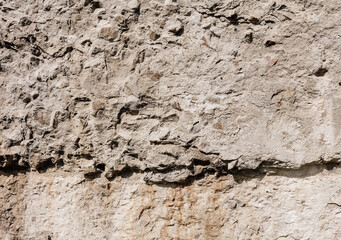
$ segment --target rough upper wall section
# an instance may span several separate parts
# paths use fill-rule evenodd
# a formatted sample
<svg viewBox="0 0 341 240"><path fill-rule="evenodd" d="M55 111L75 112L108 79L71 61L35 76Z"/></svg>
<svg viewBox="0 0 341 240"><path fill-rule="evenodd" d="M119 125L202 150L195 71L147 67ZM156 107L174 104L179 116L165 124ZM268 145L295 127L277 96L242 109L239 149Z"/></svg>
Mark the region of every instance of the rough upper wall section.
<svg viewBox="0 0 341 240"><path fill-rule="evenodd" d="M169 1L106 1L84 0L11 1L1 0L0 5L0 92L0 168L5 171L24 170L44 171L50 167L59 167L68 172L82 172L87 179L102 176L109 179L137 172L144 173L144 180L150 183L180 182L208 173L223 174L244 169L258 169L265 166L279 168L298 168L305 165L340 161L341 101L340 57L341 3L335 0L319 1L257 1L217 1Z"/></svg>

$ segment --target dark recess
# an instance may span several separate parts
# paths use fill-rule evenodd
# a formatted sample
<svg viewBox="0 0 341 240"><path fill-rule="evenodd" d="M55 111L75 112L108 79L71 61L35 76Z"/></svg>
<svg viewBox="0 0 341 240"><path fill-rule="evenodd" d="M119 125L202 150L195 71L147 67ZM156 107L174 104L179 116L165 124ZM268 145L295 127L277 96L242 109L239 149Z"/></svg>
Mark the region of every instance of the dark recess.
<svg viewBox="0 0 341 240"><path fill-rule="evenodd" d="M328 71L326 68L319 68L314 74L315 76L320 77L324 76Z"/></svg>

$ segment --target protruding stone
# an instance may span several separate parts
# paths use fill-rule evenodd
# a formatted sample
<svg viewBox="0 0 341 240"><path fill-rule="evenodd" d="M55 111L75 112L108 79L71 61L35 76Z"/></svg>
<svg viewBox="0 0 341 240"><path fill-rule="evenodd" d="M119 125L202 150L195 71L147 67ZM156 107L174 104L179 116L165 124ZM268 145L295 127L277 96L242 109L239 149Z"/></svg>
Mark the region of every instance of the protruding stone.
<svg viewBox="0 0 341 240"><path fill-rule="evenodd" d="M100 30L99 34L99 38L101 38L111 42L115 40L119 37L119 32L116 28L111 26L106 26L108 27L102 27Z"/></svg>

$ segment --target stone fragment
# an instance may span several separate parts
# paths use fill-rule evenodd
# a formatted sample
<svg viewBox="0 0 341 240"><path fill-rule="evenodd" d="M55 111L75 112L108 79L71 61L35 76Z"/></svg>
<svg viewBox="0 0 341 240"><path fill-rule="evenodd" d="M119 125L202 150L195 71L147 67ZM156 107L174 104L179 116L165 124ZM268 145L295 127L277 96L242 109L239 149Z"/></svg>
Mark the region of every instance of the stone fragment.
<svg viewBox="0 0 341 240"><path fill-rule="evenodd" d="M139 0L129 0L127 4L127 5L130 9L135 10L140 6Z"/></svg>
<svg viewBox="0 0 341 240"><path fill-rule="evenodd" d="M106 26L108 27L102 27L100 30L99 34L99 38L105 39L106 40L112 42L118 38L119 36L119 32L116 28L111 26Z"/></svg>
<svg viewBox="0 0 341 240"><path fill-rule="evenodd" d="M39 109L35 111L34 116L35 121L36 121L42 125L48 126L49 124L50 126L50 114L47 110L43 109Z"/></svg>
<svg viewBox="0 0 341 240"><path fill-rule="evenodd" d="M76 21L76 22L81 20L81 15L79 14L75 14L72 16L74 21Z"/></svg>
<svg viewBox="0 0 341 240"><path fill-rule="evenodd" d="M167 27L167 30L172 33L178 36L181 36L184 31L184 28L182 22L179 20L175 20L177 21L171 22L169 23Z"/></svg>

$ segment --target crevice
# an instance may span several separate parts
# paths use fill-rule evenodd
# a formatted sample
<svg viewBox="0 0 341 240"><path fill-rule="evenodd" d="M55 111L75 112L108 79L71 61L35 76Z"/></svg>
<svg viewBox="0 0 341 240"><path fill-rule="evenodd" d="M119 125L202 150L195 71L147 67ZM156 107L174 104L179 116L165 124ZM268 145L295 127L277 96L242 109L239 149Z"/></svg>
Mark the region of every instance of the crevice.
<svg viewBox="0 0 341 240"><path fill-rule="evenodd" d="M341 163L336 160L326 161L328 162L322 161L314 162L305 164L297 168L284 167L276 166L271 166L269 162L264 162L260 164L257 168L253 169L240 169L236 168L229 171L229 174L233 175L233 176L237 182L250 180L254 178L262 178L267 175L270 176L277 176L291 178L304 178L314 176L323 172L324 171L331 171L335 169L341 168Z"/></svg>
<svg viewBox="0 0 341 240"><path fill-rule="evenodd" d="M153 168L148 168L144 171L142 171L148 173L146 172L159 173L166 174L181 170L187 170L187 169L191 171L192 172L194 172L193 168L193 164L189 166L183 165L176 165L172 164L168 165L162 165L162 164L157 167ZM163 167L165 168L162 168Z"/></svg>
<svg viewBox="0 0 341 240"><path fill-rule="evenodd" d="M203 166L208 166L210 165L210 161L208 160L197 159L193 159L193 163L194 165Z"/></svg>
<svg viewBox="0 0 341 240"><path fill-rule="evenodd" d="M125 113L127 113L134 116L139 114L140 110L141 109L148 105L147 103L143 102L139 103L130 103L126 104L122 107L120 109L117 115L117 120L115 124L115 129L117 126L117 125L121 124L122 119L122 115Z"/></svg>
<svg viewBox="0 0 341 240"><path fill-rule="evenodd" d="M108 171L105 175L106 178L110 181L114 180L117 177L127 178L131 177L134 173L141 173L143 172L139 169L135 167L132 167L126 164L125 166L118 170L116 170L112 169Z"/></svg>
<svg viewBox="0 0 341 240"><path fill-rule="evenodd" d="M3 172L12 174L11 173L25 172L30 170L29 166L27 162L21 160L21 156L17 154L13 154L15 155L1 155L0 158L0 171Z"/></svg>
<svg viewBox="0 0 341 240"><path fill-rule="evenodd" d="M233 177L236 183L240 183L254 179L262 179L266 176L274 176L290 178L305 178L317 175L325 171L331 171L341 168L340 159L335 158L329 161L320 160L315 162L305 164L297 168L287 167L281 162L274 160L263 161L259 166L253 169L234 167L230 169L228 164L232 161L224 161L219 164L210 160L212 156L207 155L207 159L204 157L200 159L193 157L191 165L177 165L173 163L169 165L161 165L151 168L141 169L135 166L130 166L127 164L117 169L113 168L106 172L105 176L109 181L113 181L117 177L127 178L131 177L134 173L145 174L152 176L156 174L161 174L161 179L157 180L144 177L146 184L164 186L187 186L208 176L213 175L217 178L229 175ZM7 155L5 156L0 156L0 175L10 176L20 173L24 174L31 171L29 164L22 160L19 165L20 155ZM48 169L57 168L63 165L63 160L56 161L52 158L47 158L34 167L41 174L46 173ZM93 171L84 174L84 178L90 181L102 177L102 173L106 171L106 163L96 163ZM183 172L188 175L178 180L164 180L166 176L176 175ZM74 157L92 159L93 157L87 154L79 155L71 155ZM138 154L130 153L129 156L138 158ZM177 157L175 156L171 154L172 157Z"/></svg>
<svg viewBox="0 0 341 240"><path fill-rule="evenodd" d="M0 37L0 48L6 48L11 50L15 50L13 51L18 52L17 48L15 47L18 47L14 44L10 42L6 41L3 41Z"/></svg>
<svg viewBox="0 0 341 240"><path fill-rule="evenodd" d="M72 52L75 49L71 46L67 46L69 47L59 49L58 51L52 54L52 57L56 58L60 58L65 56L68 53Z"/></svg>
<svg viewBox="0 0 341 240"><path fill-rule="evenodd" d="M97 178L100 178L101 176L101 171L95 171L93 172L85 173L84 176L85 179L91 181Z"/></svg>
<svg viewBox="0 0 341 240"><path fill-rule="evenodd" d="M83 153L79 154L69 154L66 156L70 159L73 158L82 159L80 158L84 159L91 160L94 158L91 154L86 153Z"/></svg>
<svg viewBox="0 0 341 240"><path fill-rule="evenodd" d="M159 140L157 141L150 141L150 144L153 145L181 145L179 144L178 144L175 142L171 140Z"/></svg>
<svg viewBox="0 0 341 240"><path fill-rule="evenodd" d="M276 45L276 42L271 40L267 40L265 44L266 47L270 47Z"/></svg>
<svg viewBox="0 0 341 240"><path fill-rule="evenodd" d="M326 204L329 205L333 205L339 207L341 207L341 204L336 203L332 202Z"/></svg>
<svg viewBox="0 0 341 240"><path fill-rule="evenodd" d="M161 154L172 157L176 159L179 157L169 152L162 152Z"/></svg>
<svg viewBox="0 0 341 240"><path fill-rule="evenodd" d="M75 100L75 102L91 102L91 99L90 99L86 97L77 97L73 100Z"/></svg>
<svg viewBox="0 0 341 240"><path fill-rule="evenodd" d="M53 168L58 168L64 166L64 162L61 158L56 160L53 158L48 158L41 160L36 164L33 166L29 164L29 160L26 158L17 154L13 155L4 155L0 156L0 175L15 175L19 173L23 173L24 175L26 172L30 172L33 170L32 169L37 171L40 173L46 173L48 169Z"/></svg>
<svg viewBox="0 0 341 240"><path fill-rule="evenodd" d="M93 13L97 8L99 8L101 7L101 3L98 1L89 0L85 0L84 5L85 7L90 6L90 7Z"/></svg>
<svg viewBox="0 0 341 240"><path fill-rule="evenodd" d="M193 159L193 163L189 166L184 165L178 166L171 165L167 166L163 169L157 168L141 170L135 169L130 169L130 174L134 173L139 173L164 174L161 176L166 176L166 174L171 174L183 170L188 170L193 174L189 174L186 178L179 181L166 181L164 178L159 181L150 180L145 178L146 184L154 184L162 186L187 186L210 175L214 175L218 178L224 176L231 175L237 183L248 181L254 179L262 179L266 176L277 176L291 178L304 178L317 175L325 171L331 171L337 168L341 168L340 163L336 160L325 162L321 161L312 163L305 164L298 168L290 168L273 165L271 165L271 162L265 161L256 168L254 169L239 169L238 167L230 169L229 170L227 165L221 165L215 166L209 160ZM195 168L197 165L202 169L196 172Z"/></svg>
<svg viewBox="0 0 341 240"><path fill-rule="evenodd" d="M272 93L271 99L272 99L276 96L285 91L286 90L280 90L278 91L273 94Z"/></svg>

